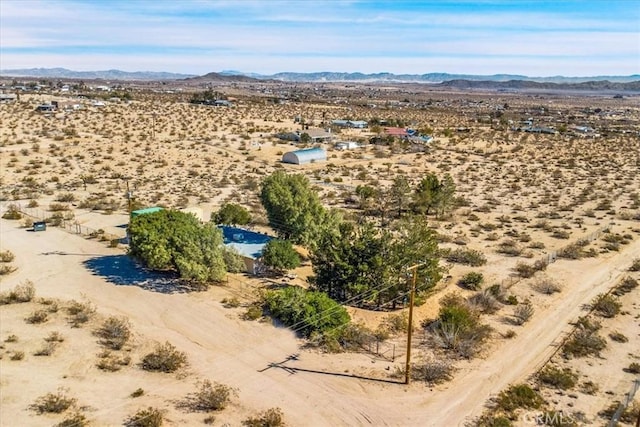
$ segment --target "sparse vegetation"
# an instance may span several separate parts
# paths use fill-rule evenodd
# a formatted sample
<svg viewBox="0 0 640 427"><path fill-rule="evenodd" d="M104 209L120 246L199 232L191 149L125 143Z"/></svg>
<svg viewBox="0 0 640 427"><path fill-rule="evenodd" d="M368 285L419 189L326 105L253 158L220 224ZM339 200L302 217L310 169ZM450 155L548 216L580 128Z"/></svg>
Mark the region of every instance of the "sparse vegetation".
<svg viewBox="0 0 640 427"><path fill-rule="evenodd" d="M131 416L125 421L124 425L127 427L161 427L164 422L164 414L162 410L151 407L147 407L149 408L139 410L135 414Z"/></svg>
<svg viewBox="0 0 640 427"><path fill-rule="evenodd" d="M284 416L280 408L271 408L253 417L250 417L242 421L243 426L248 427L281 427L285 426Z"/></svg>
<svg viewBox="0 0 640 427"><path fill-rule="evenodd" d="M541 383L545 385L563 390L567 390L571 389L576 385L578 377L570 368L561 368L549 365L544 368L543 370L538 373L538 378Z"/></svg>
<svg viewBox="0 0 640 427"><path fill-rule="evenodd" d="M12 304L17 303L23 303L30 302L35 296L35 289L33 283L30 281L26 281L16 286L13 290L0 294L0 305Z"/></svg>
<svg viewBox="0 0 640 427"><path fill-rule="evenodd" d="M38 398L29 408L40 414L49 413L60 413L64 412L75 404L77 400L73 398L68 397L64 389L58 389L57 393L49 393Z"/></svg>
<svg viewBox="0 0 640 427"><path fill-rule="evenodd" d="M180 406L193 411L201 411L206 412L223 410L229 403L232 397L237 395L237 391L229 386L215 382L213 383L207 379L197 385L197 390L187 396L185 400L180 403Z"/></svg>
<svg viewBox="0 0 640 427"><path fill-rule="evenodd" d="M606 294L601 294L592 302L592 306L594 311L601 316L607 318L611 318L615 316L620 313L621 304L615 296Z"/></svg>
<svg viewBox="0 0 640 427"><path fill-rule="evenodd" d="M94 332L96 335L101 338L100 343L101 345L113 350L118 350L122 349L129 339L131 335L128 319L115 317L110 317L105 320L100 328Z"/></svg>
<svg viewBox="0 0 640 427"><path fill-rule="evenodd" d="M473 290L479 290L484 280L484 276L480 273L476 272L471 272L464 275L458 282L460 286L466 289Z"/></svg>
<svg viewBox="0 0 640 427"><path fill-rule="evenodd" d="M162 344L158 344L153 352L147 354L142 360L142 369L150 371L155 371L169 373L174 372L187 364L187 357L185 353L177 350L176 347L168 342Z"/></svg>

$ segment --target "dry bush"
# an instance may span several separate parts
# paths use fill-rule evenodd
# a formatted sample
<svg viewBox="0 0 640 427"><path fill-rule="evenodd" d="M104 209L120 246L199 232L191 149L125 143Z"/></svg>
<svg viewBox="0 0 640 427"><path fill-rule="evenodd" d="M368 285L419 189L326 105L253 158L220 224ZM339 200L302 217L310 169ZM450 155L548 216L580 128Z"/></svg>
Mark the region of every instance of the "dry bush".
<svg viewBox="0 0 640 427"><path fill-rule="evenodd" d="M621 296L625 294L630 292L638 286L638 281L631 277L625 277L618 286L614 289L613 294L617 296Z"/></svg>
<svg viewBox="0 0 640 427"><path fill-rule="evenodd" d="M96 311L95 307L89 302L80 302L72 300L66 308L66 310L69 315L69 321L72 327L79 327L83 324L88 322L94 315Z"/></svg>
<svg viewBox="0 0 640 427"><path fill-rule="evenodd" d="M96 335L101 338L100 345L101 345L113 350L120 350L126 343L129 339L131 335L130 326L127 318L120 318L112 316L106 319L98 330L94 331Z"/></svg>
<svg viewBox="0 0 640 427"><path fill-rule="evenodd" d="M622 305L614 295L601 294L596 297L592 303L592 307L595 312L601 316L607 318L612 318L619 314Z"/></svg>
<svg viewBox="0 0 640 427"><path fill-rule="evenodd" d="M535 274L537 270L533 267L535 266L522 262L518 262L515 267L514 269L519 276L523 278L529 278L535 275Z"/></svg>
<svg viewBox="0 0 640 427"><path fill-rule="evenodd" d="M487 259L483 253L477 250L469 249L457 249L447 252L444 258L449 262L476 267L481 266L487 263Z"/></svg>
<svg viewBox="0 0 640 427"><path fill-rule="evenodd" d="M19 361L24 359L25 353L22 351L16 351L14 352L13 352L10 358L10 360L15 361Z"/></svg>
<svg viewBox="0 0 640 427"><path fill-rule="evenodd" d="M201 411L206 412L223 410L229 404L232 397L237 395L237 390L226 385L215 382L213 383L207 379L197 385L198 389L194 393L190 393L183 401L179 403L179 406L193 411Z"/></svg>
<svg viewBox="0 0 640 427"><path fill-rule="evenodd" d="M0 305L3 305L17 303L24 303L32 301L35 295L35 289L33 283L28 280L16 286L13 290L0 294Z"/></svg>
<svg viewBox="0 0 640 427"><path fill-rule="evenodd" d="M522 325L530 320L533 315L535 310L531 303L528 301L518 305L514 309L513 317L513 322L517 325Z"/></svg>
<svg viewBox="0 0 640 427"><path fill-rule="evenodd" d="M143 409L139 410L133 415L128 418L123 424L127 427L159 427L163 425L164 419L164 412L159 409L151 407L146 408L148 409Z"/></svg>
<svg viewBox="0 0 640 427"><path fill-rule="evenodd" d="M411 365L411 379L424 381L430 384L440 384L448 381L452 378L454 369L452 364L447 360L438 360L434 358L430 358L421 362Z"/></svg>
<svg viewBox="0 0 640 427"><path fill-rule="evenodd" d="M15 256L11 251L8 250L0 252L0 262L6 263L11 262L15 259Z"/></svg>
<svg viewBox="0 0 640 427"><path fill-rule="evenodd" d="M624 369L625 371L626 372L634 374L640 374L640 363L634 362L632 362L628 367Z"/></svg>
<svg viewBox="0 0 640 427"><path fill-rule="evenodd" d="M479 290L484 280L484 276L480 273L476 272L469 272L459 279L458 285L466 289L471 290Z"/></svg>
<svg viewBox="0 0 640 427"><path fill-rule="evenodd" d="M121 357L106 350L98 355L99 359L96 365L99 369L110 372L115 372L120 370L124 366L128 366L131 362L130 356L126 355Z"/></svg>
<svg viewBox="0 0 640 427"><path fill-rule="evenodd" d="M145 393L143 389L141 388L139 388L130 394L131 399L132 398L136 398L144 395Z"/></svg>
<svg viewBox="0 0 640 427"><path fill-rule="evenodd" d="M468 298L469 304L480 312L487 314L492 314L498 311L502 307L502 303L486 289L484 291L478 292Z"/></svg>
<svg viewBox="0 0 640 427"><path fill-rule="evenodd" d="M632 264L629 269L629 271L635 272L640 271L640 258L637 258L633 260Z"/></svg>
<svg viewBox="0 0 640 427"><path fill-rule="evenodd" d="M576 330L576 331L568 341L563 345L563 352L565 356L583 357L593 355L598 355L607 345L606 340L599 335L596 331L581 328Z"/></svg>
<svg viewBox="0 0 640 427"><path fill-rule="evenodd" d="M58 343L56 342L46 342L40 349L33 353L34 356L48 356L52 355L57 347Z"/></svg>
<svg viewBox="0 0 640 427"><path fill-rule="evenodd" d="M166 341L165 344L158 344L153 352L147 354L142 361L142 368L145 370L169 373L174 372L187 364L187 357L185 353L177 350L176 347Z"/></svg>
<svg viewBox="0 0 640 427"><path fill-rule="evenodd" d="M406 312L402 312L402 313L390 315L384 318L379 328L386 330L390 333L394 333L403 332L407 330L408 326L408 318Z"/></svg>
<svg viewBox="0 0 640 427"><path fill-rule="evenodd" d="M79 412L75 412L67 417L59 423L54 426L57 427L83 427L89 425L89 421L86 416Z"/></svg>
<svg viewBox="0 0 640 427"><path fill-rule="evenodd" d="M17 270L17 268L11 265L0 265L0 276L7 275Z"/></svg>
<svg viewBox="0 0 640 427"><path fill-rule="evenodd" d="M561 292L562 288L558 283L547 277L538 279L535 283L532 284L532 288L538 292L546 295L550 295L559 292Z"/></svg>
<svg viewBox="0 0 640 427"><path fill-rule="evenodd" d="M55 342L60 343L64 341L64 337L58 332L56 331L52 331L44 340L47 342Z"/></svg>
<svg viewBox="0 0 640 427"><path fill-rule="evenodd" d="M628 342L628 338L622 333L618 331L614 331L609 334L610 339L616 342L623 343L624 343Z"/></svg>
<svg viewBox="0 0 640 427"><path fill-rule="evenodd" d="M559 389L564 390L572 389L576 384L578 377L579 376L569 368L562 369L558 367L548 365L543 370L538 373L538 379L542 384Z"/></svg>
<svg viewBox="0 0 640 427"><path fill-rule="evenodd" d="M248 427L281 427L285 426L284 417L281 408L271 408L254 417L250 417L242 421L243 426Z"/></svg>
<svg viewBox="0 0 640 427"><path fill-rule="evenodd" d="M64 389L58 389L57 393L49 393L38 398L29 408L40 414L47 413L62 413L74 405L78 401L74 398L71 398L67 396Z"/></svg>
<svg viewBox="0 0 640 427"><path fill-rule="evenodd" d="M33 312L24 320L28 323L33 324L40 324L46 322L48 319L48 312L45 310L37 310Z"/></svg>
<svg viewBox="0 0 640 427"><path fill-rule="evenodd" d="M518 409L538 409L542 407L545 402L541 395L526 384L521 384L517 385L512 385L506 390L501 391L496 400L496 407L506 413L512 413Z"/></svg>

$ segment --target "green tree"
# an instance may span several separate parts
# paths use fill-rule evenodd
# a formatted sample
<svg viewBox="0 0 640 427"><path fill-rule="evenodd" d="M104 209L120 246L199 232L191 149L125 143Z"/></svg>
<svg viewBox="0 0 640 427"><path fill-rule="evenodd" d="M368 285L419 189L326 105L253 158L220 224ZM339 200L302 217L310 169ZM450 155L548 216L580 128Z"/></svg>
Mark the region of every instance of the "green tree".
<svg viewBox="0 0 640 427"><path fill-rule="evenodd" d="M366 222L356 225L349 223L342 223L338 233L325 235L321 242L311 253L314 274L313 281L316 288L323 291L336 300L358 306L372 304L379 306L389 304L394 307L408 291L407 267L417 264L421 264L416 271L416 286L418 293L423 293L432 287L440 280L442 271L439 264L437 243L432 232L423 221L407 220L395 224L393 230L377 228L372 223Z"/></svg>
<svg viewBox="0 0 640 427"><path fill-rule="evenodd" d="M270 226L276 231L279 236L294 243L309 246L314 246L321 235L334 229L341 220L336 212L326 211L322 205L316 193L311 189L309 181L305 176L300 174L290 175L283 171L277 171L263 180L260 196L261 201L266 211Z"/></svg>
<svg viewBox="0 0 640 427"><path fill-rule="evenodd" d="M245 225L251 222L251 215L245 208L237 204L227 203L223 205L218 211L211 214L211 220L217 224L232 225Z"/></svg>
<svg viewBox="0 0 640 427"><path fill-rule="evenodd" d="M397 212L397 216L401 217L410 200L411 189L408 181L404 175L399 175L395 177L390 189L390 194L391 202L395 205Z"/></svg>
<svg viewBox="0 0 640 427"><path fill-rule="evenodd" d="M202 224L192 215L184 212L168 210L163 210L156 212L137 216L132 219L129 226L130 242L130 254L152 269L177 271L181 278L200 283L222 280L225 276L226 268L223 254L224 250L222 232L212 223Z"/></svg>
<svg viewBox="0 0 640 427"><path fill-rule="evenodd" d="M304 337L309 337L314 333L325 333L346 325L350 322L350 317L345 308L341 306L322 292L308 291L295 285L283 289L268 291L265 296L265 304L270 313L288 326L292 327Z"/></svg>
<svg viewBox="0 0 640 427"><path fill-rule="evenodd" d="M308 144L311 142L311 138L309 134L305 132L300 135L299 142L303 144Z"/></svg>
<svg viewBox="0 0 640 427"><path fill-rule="evenodd" d="M297 268L300 264L300 258L290 241L277 239L273 239L266 244L263 250L262 257L262 261L266 266L271 268L280 273L290 269Z"/></svg>
<svg viewBox="0 0 640 427"><path fill-rule="evenodd" d="M437 176L432 173L428 173L418 184L414 193L414 210L418 213L429 215L430 211L436 207L440 188L440 182Z"/></svg>

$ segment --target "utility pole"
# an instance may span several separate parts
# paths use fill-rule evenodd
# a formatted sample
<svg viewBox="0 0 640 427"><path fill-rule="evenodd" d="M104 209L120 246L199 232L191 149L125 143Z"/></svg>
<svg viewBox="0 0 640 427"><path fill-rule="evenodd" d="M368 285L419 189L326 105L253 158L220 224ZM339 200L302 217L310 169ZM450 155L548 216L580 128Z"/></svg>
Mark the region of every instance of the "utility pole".
<svg viewBox="0 0 640 427"><path fill-rule="evenodd" d="M130 191L129 182L129 178L125 178L127 190L126 196L128 201L128 208L129 218L131 218L132 208L132 192Z"/></svg>
<svg viewBox="0 0 640 427"><path fill-rule="evenodd" d="M407 268L407 270L412 270L412 281L410 295L408 322L407 339L406 363L405 366L405 383L406 385L410 384L410 367L411 351L411 347L413 324L413 313L415 293L416 286L417 272L417 268L418 268L426 263L420 263Z"/></svg>

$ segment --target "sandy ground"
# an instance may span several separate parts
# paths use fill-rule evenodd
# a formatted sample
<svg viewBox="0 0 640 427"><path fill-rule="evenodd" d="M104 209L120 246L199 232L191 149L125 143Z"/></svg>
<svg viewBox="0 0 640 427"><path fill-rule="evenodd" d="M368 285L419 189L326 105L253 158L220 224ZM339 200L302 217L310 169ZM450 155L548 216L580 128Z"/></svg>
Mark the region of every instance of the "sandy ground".
<svg viewBox="0 0 640 427"><path fill-rule="evenodd" d="M147 290L133 284L142 278L129 281L130 286L115 284L126 282L132 273L121 250L107 248L101 243L54 229L41 233L28 232L18 227L15 221L1 220L1 239L3 246L15 253L18 270L0 283L3 291L26 279L34 281L38 296L91 301L102 315L123 315L129 318L136 336L132 366L115 373L104 373L95 368L95 355L99 350L88 331L69 329L62 318L40 326L28 325L22 320L29 310L18 305L2 306L1 335L17 334L25 345L29 346L53 327L68 337L59 351L46 358L37 358L28 354L24 361L9 361L6 355L2 360L2 425L49 425L53 418L36 415L26 409L36 397L62 386L89 408L88 416L99 425L115 425L140 406L151 405L166 408L174 425L196 422L204 416L179 411L170 403L192 391L197 378L209 378L237 388L240 394L234 406L217 415L217 419L235 426L249 413L275 406L281 407L290 425L430 425L434 426L459 425L482 411L485 400L511 383L523 379L548 358L569 322L581 314L581 306L611 285L640 253L640 239L618 253L582 261L559 261L549 267L549 273L564 280L565 289L534 315L538 319L545 318L553 321L532 321L519 329L516 338L499 342L485 358L467 362L450 383L431 389L421 384L404 385L351 378L339 374L353 374L389 379L386 369L394 364L363 355L323 355L313 351L300 351L301 343L288 330L263 323L241 321L236 311L223 308L220 301L229 291L215 287L205 293L169 294ZM186 377L146 373L134 365L153 341L169 341L189 355L190 367ZM299 359L286 362L285 366L332 373L328 374L269 368L270 364L284 361L295 353ZM135 400L127 397L137 386L148 390L148 394ZM229 284L233 293L233 279Z"/></svg>

